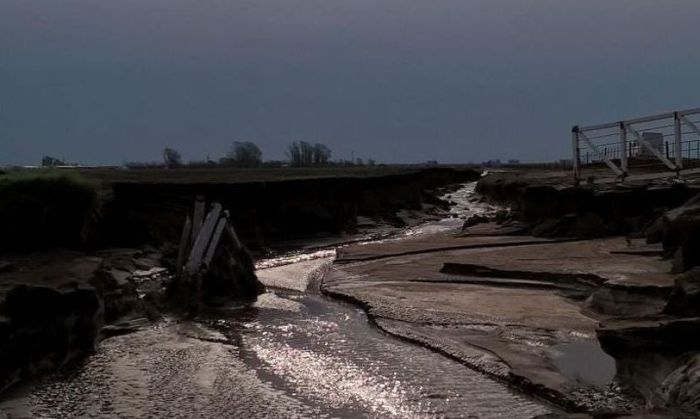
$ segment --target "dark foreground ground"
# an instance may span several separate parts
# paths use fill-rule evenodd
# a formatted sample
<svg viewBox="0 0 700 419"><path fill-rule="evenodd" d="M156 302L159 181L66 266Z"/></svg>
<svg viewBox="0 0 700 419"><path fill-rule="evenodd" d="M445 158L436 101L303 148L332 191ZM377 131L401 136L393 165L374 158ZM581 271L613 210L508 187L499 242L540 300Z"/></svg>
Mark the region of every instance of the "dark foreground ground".
<svg viewBox="0 0 700 419"><path fill-rule="evenodd" d="M318 295L304 296L310 285L296 277L295 268L303 278L318 265L292 264L287 272L261 263L260 279L277 294L260 298L255 306L236 306L236 313L203 321L225 336L195 331L163 317L158 295L167 287L170 246L143 246L138 249L78 249L64 254L46 250L3 256L0 271L3 294L2 334L16 343L3 358L3 386L77 360L110 335L98 348L98 357L89 359L85 372L52 382L4 407L19 415L43 410L49 417L67 408L71 415L129 415L129 397L140 407L133 415L151 414L163 405L192 399L201 405L239 403L224 390L226 377L252 368L271 382L250 381L263 401L282 387L289 402L248 405L252 415L266 415L265 406L306 415L350 416L364 412L371 416L460 415L523 417L563 411L610 417L655 413L664 417L695 417L700 406L697 274L695 205L691 198L699 192L691 178L683 182L663 178L619 185L605 182L574 187L564 173L506 171L481 178L476 191L459 197L467 200L465 229L446 230L441 222L414 235L410 227L402 237L342 247L320 282L321 293L364 307L371 322L389 334L421 344L450 358L449 363L376 337L363 342L362 321ZM379 176L357 176L240 183L199 179L195 183L114 181L101 183L110 190L101 222L116 222L111 230L96 224L112 240L168 240L179 228L166 228L175 219L180 221L196 194L223 201L240 218L233 218L246 243L262 255L276 243L313 248L315 243L342 242L365 227L381 234L448 215L435 189L476 179L476 172L432 169ZM91 399L94 389L82 379L120 382L104 404ZM231 352L252 354L246 366L225 361ZM411 373L416 368L427 375L438 372L444 381L424 381ZM169 383L181 383L171 392L157 398L152 391ZM175 374L181 358L193 374ZM71 388L64 404L54 386ZM399 354L398 358L375 358L373 351ZM366 372L393 375L375 381ZM506 387L540 400L521 399ZM169 360L150 357L151 346ZM487 207L487 212L470 212L469 205ZM460 390L450 397L451 382ZM366 348L361 355L348 349ZM425 397L432 402L413 405ZM86 247L100 242L86 240Z"/></svg>

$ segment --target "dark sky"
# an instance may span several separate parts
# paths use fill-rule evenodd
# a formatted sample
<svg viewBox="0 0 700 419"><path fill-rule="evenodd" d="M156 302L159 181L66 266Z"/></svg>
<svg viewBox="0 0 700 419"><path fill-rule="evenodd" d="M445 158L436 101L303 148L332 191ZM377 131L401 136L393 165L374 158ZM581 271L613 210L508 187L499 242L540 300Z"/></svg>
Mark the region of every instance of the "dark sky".
<svg viewBox="0 0 700 419"><path fill-rule="evenodd" d="M539 0L1 0L0 5L0 163L36 164L44 153L91 165L160 159L161 150L168 145L180 150L186 159L219 158L235 139L258 142L267 159L283 158L286 145L297 138L328 144L336 157L372 157L381 162L460 162L493 159L549 160L569 156L569 132L571 124L588 124L700 105L700 3L696 0Z"/></svg>

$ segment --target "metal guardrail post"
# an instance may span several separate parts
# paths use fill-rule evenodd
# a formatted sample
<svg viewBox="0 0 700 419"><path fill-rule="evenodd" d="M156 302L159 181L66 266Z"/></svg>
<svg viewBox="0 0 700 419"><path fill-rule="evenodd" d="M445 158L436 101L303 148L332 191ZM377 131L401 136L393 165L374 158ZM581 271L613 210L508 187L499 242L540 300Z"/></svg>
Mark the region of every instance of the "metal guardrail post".
<svg viewBox="0 0 700 419"><path fill-rule="evenodd" d="M674 141L675 139L674 148L675 164L679 170L683 168L682 145L682 140L681 121L678 112L674 112Z"/></svg>
<svg viewBox="0 0 700 419"><path fill-rule="evenodd" d="M624 122L619 123L620 134L621 164L621 168L623 173L622 178L626 177L628 172L628 167L627 144L627 131Z"/></svg>
<svg viewBox="0 0 700 419"><path fill-rule="evenodd" d="M573 155L572 161L574 180L578 182L580 175L580 159L579 138L578 136L579 130L578 126L572 126L572 149Z"/></svg>

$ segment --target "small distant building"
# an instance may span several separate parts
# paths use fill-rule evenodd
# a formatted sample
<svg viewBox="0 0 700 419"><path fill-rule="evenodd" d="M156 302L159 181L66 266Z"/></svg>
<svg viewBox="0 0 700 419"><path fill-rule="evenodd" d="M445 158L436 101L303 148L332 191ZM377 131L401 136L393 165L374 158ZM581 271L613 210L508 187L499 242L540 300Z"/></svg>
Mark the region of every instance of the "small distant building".
<svg viewBox="0 0 700 419"><path fill-rule="evenodd" d="M519 165L520 163L520 161L516 159L511 159L509 160L508 161L508 165Z"/></svg>

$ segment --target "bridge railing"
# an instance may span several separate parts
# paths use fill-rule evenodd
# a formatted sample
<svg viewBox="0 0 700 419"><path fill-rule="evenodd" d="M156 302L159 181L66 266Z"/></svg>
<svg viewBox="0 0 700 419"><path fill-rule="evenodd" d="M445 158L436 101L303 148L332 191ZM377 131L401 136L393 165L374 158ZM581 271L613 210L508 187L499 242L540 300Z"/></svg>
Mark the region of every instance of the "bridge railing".
<svg viewBox="0 0 700 419"><path fill-rule="evenodd" d="M572 131L573 167L575 179L579 179L589 171L593 173L605 166L621 179L625 179L628 175L664 171L679 173L684 168L700 166L700 108L695 108L591 126L573 126Z"/></svg>

